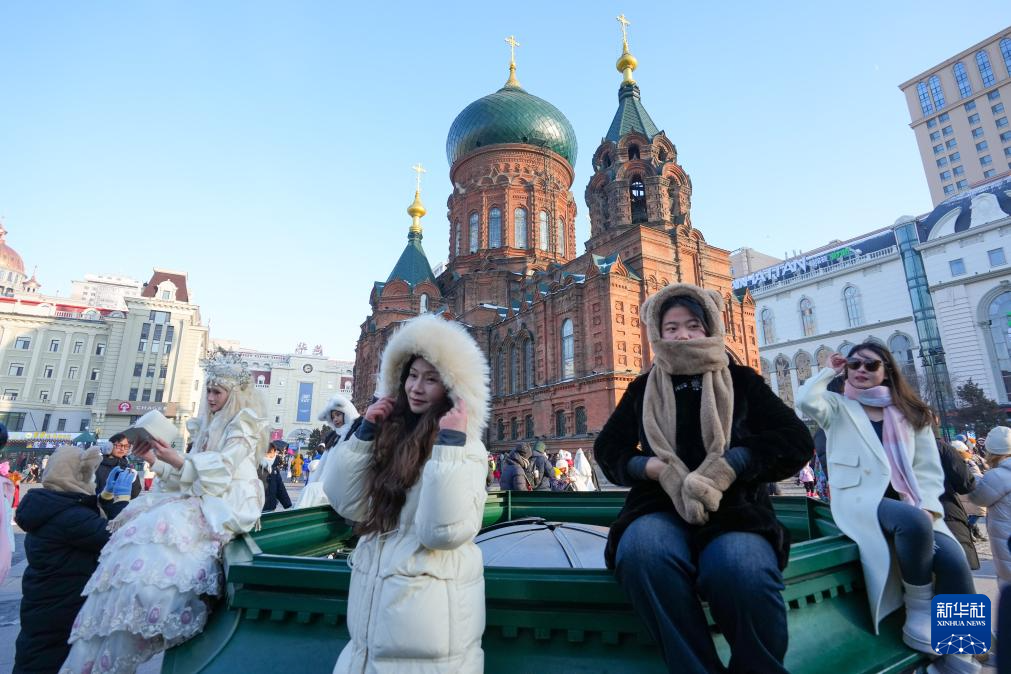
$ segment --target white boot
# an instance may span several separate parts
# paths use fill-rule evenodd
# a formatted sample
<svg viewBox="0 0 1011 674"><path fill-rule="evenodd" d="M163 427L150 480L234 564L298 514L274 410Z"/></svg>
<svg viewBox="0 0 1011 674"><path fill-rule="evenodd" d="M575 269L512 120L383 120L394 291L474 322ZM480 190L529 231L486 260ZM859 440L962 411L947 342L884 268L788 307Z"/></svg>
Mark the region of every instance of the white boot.
<svg viewBox="0 0 1011 674"><path fill-rule="evenodd" d="M982 666L972 655L964 654L950 654L939 657L927 667L927 674L976 674L981 671Z"/></svg>
<svg viewBox="0 0 1011 674"><path fill-rule="evenodd" d="M933 583L920 586L911 585L903 581L906 619L903 629L903 640L910 648L925 653L936 654L932 646L931 637L931 602L933 595Z"/></svg>

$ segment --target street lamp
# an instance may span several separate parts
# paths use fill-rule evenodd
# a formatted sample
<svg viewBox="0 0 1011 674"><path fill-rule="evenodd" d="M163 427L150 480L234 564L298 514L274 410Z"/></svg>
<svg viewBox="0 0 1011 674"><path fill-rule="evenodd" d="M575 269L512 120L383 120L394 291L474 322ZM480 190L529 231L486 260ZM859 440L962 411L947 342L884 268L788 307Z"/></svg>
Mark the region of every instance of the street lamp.
<svg viewBox="0 0 1011 674"><path fill-rule="evenodd" d="M934 398L941 423L941 432L944 439L949 441L948 433L947 404L946 395L937 372L937 368L945 364L945 353L943 347L929 348L925 349L921 346L919 353L923 366L929 372L931 385L934 393Z"/></svg>

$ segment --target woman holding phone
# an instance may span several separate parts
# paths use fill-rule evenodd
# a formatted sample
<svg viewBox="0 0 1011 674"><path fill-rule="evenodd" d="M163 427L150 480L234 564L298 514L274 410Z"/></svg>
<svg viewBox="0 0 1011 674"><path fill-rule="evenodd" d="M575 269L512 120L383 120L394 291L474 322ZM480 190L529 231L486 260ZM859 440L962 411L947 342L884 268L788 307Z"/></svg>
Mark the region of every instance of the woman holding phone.
<svg viewBox="0 0 1011 674"><path fill-rule="evenodd" d="M798 389L797 406L825 430L832 515L841 530L858 544L875 630L882 619L904 604L906 613L902 639L913 649L933 654L931 638L931 598L936 594L973 594L974 586L965 554L945 523L940 498L944 490L944 476L932 427L933 413L906 380L888 349L870 341L853 347L846 356L831 354L828 366ZM968 655L946 655L930 665L929 672L976 672L980 666ZM837 376L846 376L843 394L828 392L828 384Z"/></svg>
<svg viewBox="0 0 1011 674"><path fill-rule="evenodd" d="M70 637L71 651L60 672L88 674L134 672L138 665L158 652L188 640L200 632L206 624L210 601L222 590L221 550L233 537L253 529L262 509L265 494L255 469L267 446L265 403L252 384L249 371L236 356L221 353L206 362L206 396L200 412L198 428L191 450L183 455L159 439L138 442L133 452L150 464L157 477L151 490L136 498L109 526L112 536L103 549L98 567L83 591L87 598L75 621Z"/></svg>
<svg viewBox="0 0 1011 674"><path fill-rule="evenodd" d="M382 357L376 401L369 406L355 435L335 447L323 480L325 493L338 513L355 523L360 539L349 560L352 570L347 619L351 640L341 653L334 672L345 673L418 671L475 674L483 672L484 590L482 555L473 541L481 526L486 495L487 452L482 442L489 406L488 368L485 356L463 326L434 315L423 315L405 322L387 344Z"/></svg>

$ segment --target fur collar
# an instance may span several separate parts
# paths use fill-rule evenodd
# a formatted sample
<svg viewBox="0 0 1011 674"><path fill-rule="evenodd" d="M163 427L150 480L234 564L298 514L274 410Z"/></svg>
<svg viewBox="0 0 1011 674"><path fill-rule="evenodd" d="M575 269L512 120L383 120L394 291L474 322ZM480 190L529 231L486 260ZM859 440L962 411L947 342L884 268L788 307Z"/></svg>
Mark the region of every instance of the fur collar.
<svg viewBox="0 0 1011 674"><path fill-rule="evenodd" d="M413 355L421 355L437 369L452 398L464 401L467 413L467 436L470 441L483 441L483 435L487 425L490 408L489 368L487 359L472 336L461 323L447 320L433 313L416 317L402 323L383 351L376 396L394 395L399 385L400 373L406 361Z"/></svg>

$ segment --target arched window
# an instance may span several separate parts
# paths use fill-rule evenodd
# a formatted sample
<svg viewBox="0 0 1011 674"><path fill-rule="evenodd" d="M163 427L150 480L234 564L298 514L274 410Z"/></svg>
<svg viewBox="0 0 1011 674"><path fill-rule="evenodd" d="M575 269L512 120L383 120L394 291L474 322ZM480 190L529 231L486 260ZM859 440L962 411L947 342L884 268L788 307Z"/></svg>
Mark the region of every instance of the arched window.
<svg viewBox="0 0 1011 674"><path fill-rule="evenodd" d="M1011 400L1011 331L1008 327L1008 317L1011 313L1011 292L1005 292L993 299L988 308L988 316L990 323L990 338L1004 389L1004 401Z"/></svg>
<svg viewBox="0 0 1011 674"><path fill-rule="evenodd" d="M760 313L761 331L764 345L769 345L775 343L776 339L775 333L774 318L772 310L768 308L764 308Z"/></svg>
<svg viewBox="0 0 1011 674"><path fill-rule="evenodd" d="M500 208L491 208L488 213L489 241L489 248L497 248L502 246L502 221Z"/></svg>
<svg viewBox="0 0 1011 674"><path fill-rule="evenodd" d="M527 338L524 343L524 352L523 356L524 362L524 389L527 390L534 387L535 383L534 347L532 338Z"/></svg>
<svg viewBox="0 0 1011 674"><path fill-rule="evenodd" d="M799 304L800 316L802 324L802 328L804 336L813 336L816 331L815 319L813 303L809 298L803 298Z"/></svg>
<svg viewBox="0 0 1011 674"><path fill-rule="evenodd" d="M962 62L958 62L953 67L953 72L959 91L961 97L966 98L972 94L972 90L971 83L968 77L967 72Z"/></svg>
<svg viewBox="0 0 1011 674"><path fill-rule="evenodd" d="M610 167L612 163L611 157L609 153L605 153L602 157L602 163L603 167Z"/></svg>
<svg viewBox="0 0 1011 674"><path fill-rule="evenodd" d="M915 390L918 388L918 378L915 366L913 347L910 338L902 334L896 334L891 337L888 342L888 348L905 378Z"/></svg>
<svg viewBox="0 0 1011 674"><path fill-rule="evenodd" d="M555 422L555 435L559 437L565 436L567 434L566 429L565 410L556 410L554 414Z"/></svg>
<svg viewBox="0 0 1011 674"><path fill-rule="evenodd" d="M801 351L795 357L795 361L794 361L798 383L799 386L803 384L812 376L812 362L811 357L807 352Z"/></svg>
<svg viewBox="0 0 1011 674"><path fill-rule="evenodd" d="M925 82L919 82L917 85L917 92L922 114L927 115L931 114L933 111L933 106L930 100L928 89Z"/></svg>
<svg viewBox="0 0 1011 674"><path fill-rule="evenodd" d="M426 313L428 310L428 306L429 298L427 294L422 293L419 299L419 313Z"/></svg>
<svg viewBox="0 0 1011 674"><path fill-rule="evenodd" d="M628 145L628 154L629 160L636 160L640 159L640 150L639 146L635 144Z"/></svg>
<svg viewBox="0 0 1011 674"><path fill-rule="evenodd" d="M505 439L505 427L503 419L499 418L497 421L497 438L500 442Z"/></svg>
<svg viewBox="0 0 1011 674"><path fill-rule="evenodd" d="M575 410L575 435L583 435L587 433L587 419L585 407L577 407Z"/></svg>
<svg viewBox="0 0 1011 674"><path fill-rule="evenodd" d="M855 327L861 325L863 321L861 309L860 296L858 289L854 286L847 286L844 290L844 303L849 327Z"/></svg>
<svg viewBox="0 0 1011 674"><path fill-rule="evenodd" d="M829 356L832 354L831 350L826 347L820 347L816 352L816 359L819 370L828 366Z"/></svg>
<svg viewBox="0 0 1011 674"><path fill-rule="evenodd" d="M562 378L563 379L569 379L575 377L574 354L574 337L573 324L571 319L565 319L562 324L561 331Z"/></svg>
<svg viewBox="0 0 1011 674"><path fill-rule="evenodd" d="M928 83L930 90L936 109L939 110L945 106L945 100L941 83L939 78L936 75L929 78Z"/></svg>
<svg viewBox="0 0 1011 674"><path fill-rule="evenodd" d="M455 231L454 240L454 256L459 256L461 249L461 225L459 221L457 221L454 227Z"/></svg>
<svg viewBox="0 0 1011 674"><path fill-rule="evenodd" d="M775 365L778 394L783 402L792 407L794 398L790 371L789 362L785 356L781 355L776 358Z"/></svg>
<svg viewBox="0 0 1011 674"><path fill-rule="evenodd" d="M1004 38L999 42L1000 49L1005 65L1007 71L1010 77L1011 75L1011 38Z"/></svg>
<svg viewBox="0 0 1011 674"><path fill-rule="evenodd" d="M510 393L515 393L519 391L520 374L519 369L518 349L514 343L510 347Z"/></svg>
<svg viewBox="0 0 1011 674"><path fill-rule="evenodd" d="M469 252L472 253L476 252L480 246L480 234L479 217L478 213L475 212L470 214L469 219Z"/></svg>
<svg viewBox="0 0 1011 674"><path fill-rule="evenodd" d="M524 420L524 437L529 440L535 436L534 420L532 415L525 415Z"/></svg>
<svg viewBox="0 0 1011 674"><path fill-rule="evenodd" d="M990 86L995 83L995 77L989 60L988 53L984 50L980 50L975 57L984 88Z"/></svg>
<svg viewBox="0 0 1011 674"><path fill-rule="evenodd" d="M495 390L498 395L503 395L506 389L505 384L505 355L500 348L496 358L496 373Z"/></svg>
<svg viewBox="0 0 1011 674"><path fill-rule="evenodd" d="M519 425L517 417L513 416L510 420L510 439L517 440L519 436Z"/></svg>
<svg viewBox="0 0 1011 674"><path fill-rule="evenodd" d="M766 385L771 387L771 364L765 359L761 359L760 362L761 372L762 376L765 381Z"/></svg>
<svg viewBox="0 0 1011 674"><path fill-rule="evenodd" d="M645 189L644 184L641 178L637 176L632 179L629 189L631 208L632 223L647 221L647 213Z"/></svg>
<svg viewBox="0 0 1011 674"><path fill-rule="evenodd" d="M561 256L566 256L565 235L565 223L563 219L559 217L557 224L557 230L556 251Z"/></svg>
<svg viewBox="0 0 1011 674"><path fill-rule="evenodd" d="M546 211L539 211L539 235L538 248L545 251L549 251L549 234L548 215Z"/></svg>
<svg viewBox="0 0 1011 674"><path fill-rule="evenodd" d="M525 248L528 246L527 225L527 211L523 208L516 208L514 211L514 235L515 247L520 248Z"/></svg>
<svg viewBox="0 0 1011 674"><path fill-rule="evenodd" d="M260 386L265 384L265 376L261 374L257 376L257 380L256 383L259 387Z"/></svg>
<svg viewBox="0 0 1011 674"><path fill-rule="evenodd" d="M852 349L854 345L848 342L844 342L839 346L838 352L844 357L849 357L849 351Z"/></svg>

